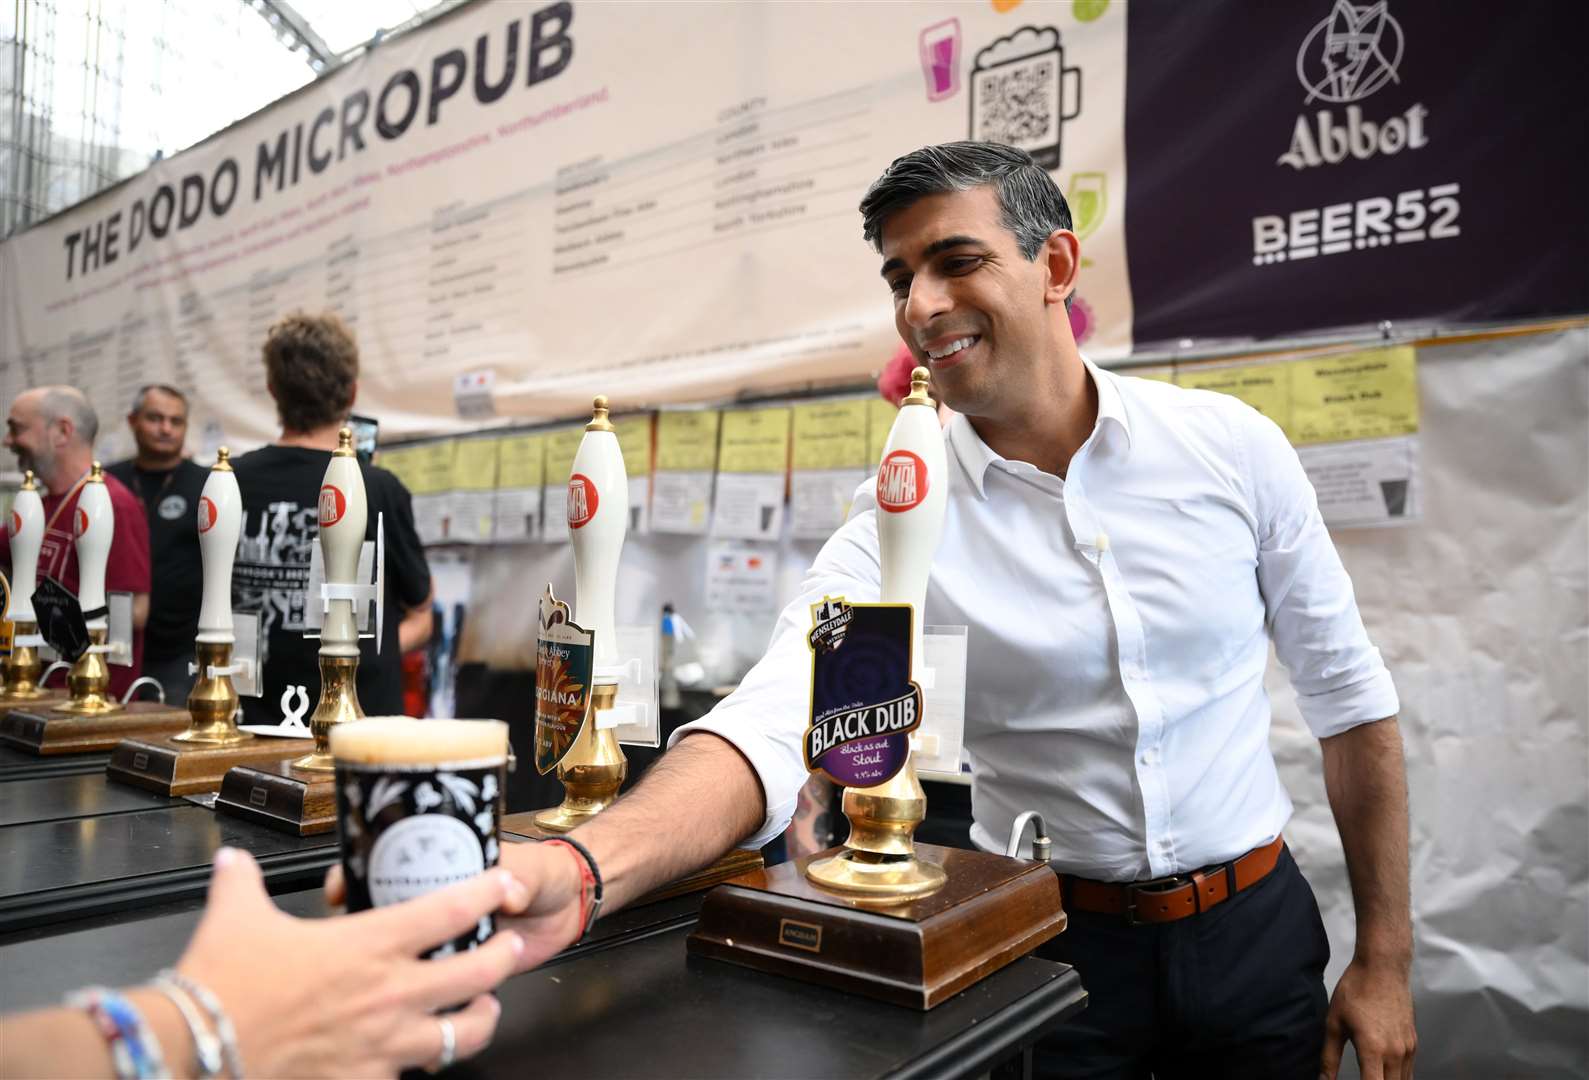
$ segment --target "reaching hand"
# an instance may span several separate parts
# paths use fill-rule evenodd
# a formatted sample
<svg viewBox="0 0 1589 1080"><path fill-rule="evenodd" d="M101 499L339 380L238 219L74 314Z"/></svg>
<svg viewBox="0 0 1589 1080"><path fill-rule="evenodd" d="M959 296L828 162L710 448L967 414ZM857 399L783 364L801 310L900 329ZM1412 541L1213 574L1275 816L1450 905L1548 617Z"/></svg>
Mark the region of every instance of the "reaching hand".
<svg viewBox="0 0 1589 1080"><path fill-rule="evenodd" d="M1346 1040L1353 1042L1363 1080L1410 1080L1417 1039L1407 970L1401 965L1375 966L1355 958L1344 972L1332 996L1326 1024L1326 1036L1320 1075L1327 1080L1335 1080Z"/></svg>
<svg viewBox="0 0 1589 1080"><path fill-rule="evenodd" d="M435 1011L467 1002L467 1008L447 1015L455 1033L457 1059L479 1052L491 1039L501 1007L488 992L519 967L527 949L521 934L504 929L478 949L435 960L418 960L420 953L466 932L488 913L524 911L529 894L511 875L497 870L405 903L333 919L298 919L279 911L268 897L256 862L244 852L223 848L217 855L205 914L177 969L213 990L234 1020L242 1061L251 1074L277 1076L392 1076L403 1068L433 1064L441 1057L444 1035Z"/></svg>
<svg viewBox="0 0 1589 1080"><path fill-rule="evenodd" d="M530 970L549 959L578 939L584 914L581 908L581 877L577 855L566 846L526 842L502 845L501 865L514 879L522 899L506 912L519 917L499 920L499 927L516 931L526 945L515 970ZM340 865L335 865L328 871L324 887L327 901L334 906L345 902L345 884Z"/></svg>

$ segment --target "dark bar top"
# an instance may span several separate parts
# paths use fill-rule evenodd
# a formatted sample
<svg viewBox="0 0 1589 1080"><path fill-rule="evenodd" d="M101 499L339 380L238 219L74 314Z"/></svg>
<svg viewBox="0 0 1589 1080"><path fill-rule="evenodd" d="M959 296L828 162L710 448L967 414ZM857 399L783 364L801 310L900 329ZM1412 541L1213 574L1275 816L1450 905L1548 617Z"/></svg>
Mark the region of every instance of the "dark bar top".
<svg viewBox="0 0 1589 1080"><path fill-rule="evenodd" d="M1081 1009L1087 996L1071 968L1032 957L1022 958L926 1014L685 954L685 942L699 904L698 895L619 912L598 923L592 938L533 972L512 978L497 990L504 1009L494 1043L481 1056L442 1075L523 1079L527 1075L580 1080L616 1076L715 1078L770 1077L886 1077L902 1080L976 1076L1033 1041L1040 1032ZM66 991L91 983L135 985L176 959L200 917L196 900L190 910L0 946L0 1010L9 1011L55 1003ZM277 897L277 906L297 916L318 916L326 911L319 889Z"/></svg>
<svg viewBox="0 0 1589 1080"><path fill-rule="evenodd" d="M249 851L258 861L273 892L317 886L337 853L335 836L296 837L184 802L165 808L95 817L18 824L0 829L0 933L93 915L107 910L140 907L204 894L214 852L224 844Z"/></svg>
<svg viewBox="0 0 1589 1080"><path fill-rule="evenodd" d="M95 817L189 805L182 800L162 796L140 788L108 782L102 767L98 773L86 773L21 780L0 784L0 827L68 819Z"/></svg>
<svg viewBox="0 0 1589 1080"><path fill-rule="evenodd" d="M87 774L103 775L110 755L106 753L96 753L50 756L37 756L9 746L0 745L0 783L11 781L48 777Z"/></svg>

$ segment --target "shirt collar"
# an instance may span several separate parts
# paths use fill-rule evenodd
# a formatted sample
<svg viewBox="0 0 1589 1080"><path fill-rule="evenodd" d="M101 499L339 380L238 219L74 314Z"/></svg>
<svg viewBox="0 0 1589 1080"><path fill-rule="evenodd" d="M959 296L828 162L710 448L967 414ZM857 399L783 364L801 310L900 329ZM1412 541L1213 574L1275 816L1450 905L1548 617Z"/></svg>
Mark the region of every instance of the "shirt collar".
<svg viewBox="0 0 1589 1080"><path fill-rule="evenodd" d="M948 435L956 457L979 498L985 498L985 473L992 464L1006 460L986 446L965 415L956 414L948 427ZM1124 437L1126 449L1131 445L1131 428L1117 376L1100 368L1083 355L1082 360L1097 389L1098 397L1098 411L1095 432L1118 429Z"/></svg>

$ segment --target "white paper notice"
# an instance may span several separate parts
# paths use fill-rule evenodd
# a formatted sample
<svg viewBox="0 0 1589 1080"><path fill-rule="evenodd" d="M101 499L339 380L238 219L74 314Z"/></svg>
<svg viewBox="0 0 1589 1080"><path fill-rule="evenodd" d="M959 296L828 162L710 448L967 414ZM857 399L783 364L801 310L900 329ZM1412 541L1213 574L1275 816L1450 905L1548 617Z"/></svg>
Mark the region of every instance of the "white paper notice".
<svg viewBox="0 0 1589 1080"><path fill-rule="evenodd" d="M1317 494L1322 517L1328 526L1353 527L1401 525L1421 519L1422 501L1418 435L1392 438L1298 447L1298 455Z"/></svg>
<svg viewBox="0 0 1589 1080"><path fill-rule="evenodd" d="M762 614L777 610L776 583L777 554L775 548L729 541L712 543L707 550L707 610L721 614Z"/></svg>
<svg viewBox="0 0 1589 1080"><path fill-rule="evenodd" d="M754 540L777 540L781 532L784 509L785 474L780 473L718 473L716 497L710 533L715 537Z"/></svg>
<svg viewBox="0 0 1589 1080"><path fill-rule="evenodd" d="M711 505L713 473L709 471L660 471L655 474L655 481L652 495L650 528L655 532L690 535L704 535L707 530Z"/></svg>
<svg viewBox="0 0 1589 1080"><path fill-rule="evenodd" d="M411 497L416 532L422 544L427 545L445 542L449 539L449 526L453 503L451 491L437 494L416 494Z"/></svg>
<svg viewBox="0 0 1589 1080"><path fill-rule="evenodd" d="M855 492L867 475L866 470L858 468L796 471L791 474L790 516L792 536L802 539L826 539L846 520Z"/></svg>
<svg viewBox="0 0 1589 1080"><path fill-rule="evenodd" d="M650 531L650 521L649 506L651 486L651 475L631 476L628 481L630 514L629 531L630 536L645 534Z"/></svg>
<svg viewBox="0 0 1589 1080"><path fill-rule="evenodd" d="M494 537L497 542L522 542L540 539L540 515L543 490L539 487L498 489L495 493L495 532Z"/></svg>
<svg viewBox="0 0 1589 1080"><path fill-rule="evenodd" d="M488 490L478 491L456 491L451 494L448 537L452 541L471 543L489 543L494 539L495 492Z"/></svg>
<svg viewBox="0 0 1589 1080"><path fill-rule="evenodd" d="M544 489L543 510L543 538L546 542L564 543L569 541L570 535L567 523L567 510L568 486L566 482L561 484L549 485Z"/></svg>

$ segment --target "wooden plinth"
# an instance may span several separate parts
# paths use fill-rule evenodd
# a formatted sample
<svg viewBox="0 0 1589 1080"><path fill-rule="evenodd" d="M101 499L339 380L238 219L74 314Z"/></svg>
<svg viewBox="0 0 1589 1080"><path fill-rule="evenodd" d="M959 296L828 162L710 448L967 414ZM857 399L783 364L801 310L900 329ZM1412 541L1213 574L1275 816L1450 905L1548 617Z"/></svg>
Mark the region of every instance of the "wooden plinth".
<svg viewBox="0 0 1589 1080"><path fill-rule="evenodd" d="M231 746L209 746L184 742L168 738L125 740L115 747L106 771L110 780L137 786L170 796L178 796L219 790L227 772L237 766L269 764L280 760L284 747L278 739L257 736Z"/></svg>
<svg viewBox="0 0 1589 1080"><path fill-rule="evenodd" d="M278 830L304 836L333 831L336 826L335 773L299 770L291 766L291 760L311 751L313 745L305 739L302 751L291 758L279 759L270 762L232 768L224 776L215 805L216 811L236 815Z"/></svg>
<svg viewBox="0 0 1589 1080"><path fill-rule="evenodd" d="M153 702L138 701L130 703L117 712L102 715L82 716L57 712L48 706L13 709L0 718L0 742L40 756L107 751L128 738L158 738L180 732L188 726L189 715L186 709Z"/></svg>
<svg viewBox="0 0 1589 1080"><path fill-rule="evenodd" d="M0 696L0 718L4 717L14 710L44 711L66 700L68 695L65 690L52 688L44 690L40 696L23 699Z"/></svg>
<svg viewBox="0 0 1589 1080"><path fill-rule="evenodd" d="M1045 864L917 843L917 857L944 867L948 884L930 896L888 907L852 901L814 886L805 875L806 865L832 851L748 873L717 888L705 898L697 927L688 940L689 953L819 984L921 1010L931 1008L1057 935L1066 925L1056 876Z"/></svg>
<svg viewBox="0 0 1589 1080"><path fill-rule="evenodd" d="M695 873L679 879L647 894L633 902L634 907L708 889L737 877L762 868L763 862L760 851L733 849L711 865ZM538 810L524 813L503 816L500 825L503 834L527 837L536 840L552 839L562 835L544 831L534 824L534 817Z"/></svg>

